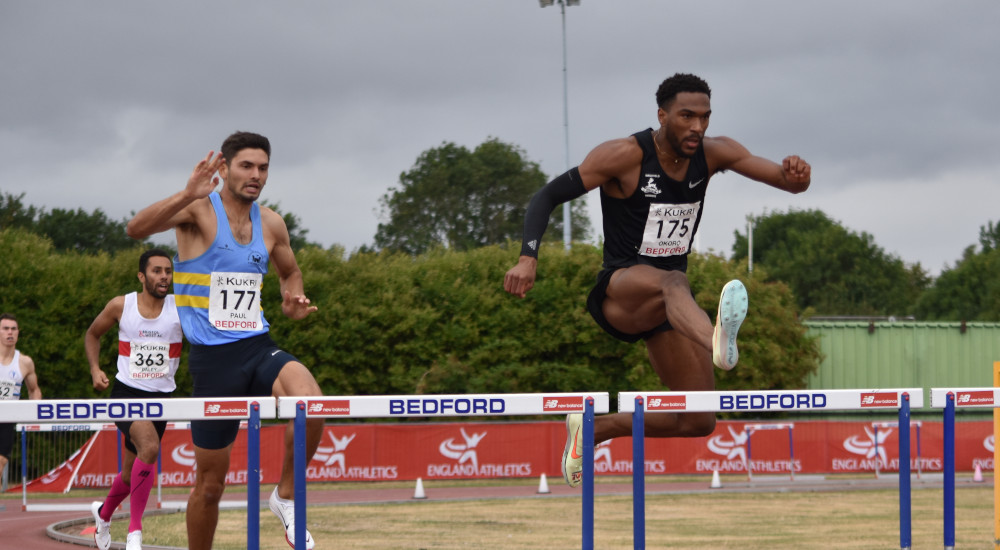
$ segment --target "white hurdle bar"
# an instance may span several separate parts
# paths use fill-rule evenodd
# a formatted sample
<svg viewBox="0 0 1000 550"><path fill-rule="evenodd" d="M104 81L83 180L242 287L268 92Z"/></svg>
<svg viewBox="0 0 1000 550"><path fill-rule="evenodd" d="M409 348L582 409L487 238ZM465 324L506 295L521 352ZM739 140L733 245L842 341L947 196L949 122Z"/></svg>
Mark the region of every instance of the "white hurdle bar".
<svg viewBox="0 0 1000 550"><path fill-rule="evenodd" d="M235 398L186 398L148 399L44 400L0 401L0 417L6 422L29 424L62 424L111 423L119 421L135 421L248 420L248 504L247 511L248 533L248 549L257 550L259 546L260 438L260 417L275 418L277 413L276 399L272 397ZM27 483L26 462L22 459L23 483Z"/></svg>
<svg viewBox="0 0 1000 550"><path fill-rule="evenodd" d="M368 396L278 397L278 418L294 419L295 541L304 541L306 528L305 448L305 432L306 418L369 418L518 416L584 414L583 433L582 549L593 550L594 478L594 442L593 421L594 413L609 413L609 396L607 392L582 392L577 393L416 395Z"/></svg>
<svg viewBox="0 0 1000 550"><path fill-rule="evenodd" d="M678 392L623 392L619 394L618 412L633 414L633 479L634 549L645 549L644 414L662 412L711 412L748 413L781 412L786 413L823 412L837 410L899 410L899 453L900 549L907 550L911 548L910 468L909 464L910 448L909 430L910 408L923 408L923 390L919 388L906 389L882 389L734 391Z"/></svg>

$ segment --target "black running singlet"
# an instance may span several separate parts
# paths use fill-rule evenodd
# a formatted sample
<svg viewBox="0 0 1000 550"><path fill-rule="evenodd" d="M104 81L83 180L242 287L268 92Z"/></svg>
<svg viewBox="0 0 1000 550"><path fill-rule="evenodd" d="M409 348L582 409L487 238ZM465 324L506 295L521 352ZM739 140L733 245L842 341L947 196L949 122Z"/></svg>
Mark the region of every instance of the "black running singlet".
<svg viewBox="0 0 1000 550"><path fill-rule="evenodd" d="M641 264L672 270L686 270L687 260L701 218L703 202L710 177L702 144L690 161L684 181L678 181L671 178L664 172L658 160L650 128L633 134L643 152L640 179L634 193L624 200L606 195L603 186L600 193L603 216L604 242L604 268L618 268Z"/></svg>

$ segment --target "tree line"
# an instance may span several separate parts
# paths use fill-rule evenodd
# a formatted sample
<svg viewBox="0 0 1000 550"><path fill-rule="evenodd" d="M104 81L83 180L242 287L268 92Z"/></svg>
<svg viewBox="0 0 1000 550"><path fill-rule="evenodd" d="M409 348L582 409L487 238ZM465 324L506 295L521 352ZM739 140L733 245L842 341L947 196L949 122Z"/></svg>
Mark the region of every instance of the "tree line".
<svg viewBox="0 0 1000 550"><path fill-rule="evenodd" d="M877 245L870 234L851 231L818 210L791 211L752 217L754 265L765 267L767 280L784 282L792 289L802 316L883 316L910 317L920 320L1000 322L1000 261L1000 225L991 221L981 227L978 245L968 245L954 265L943 270L937 278L930 277L920 264L907 264ZM748 258L748 239L745 233L736 232L732 252L734 261Z"/></svg>
<svg viewBox="0 0 1000 550"><path fill-rule="evenodd" d="M263 304L277 341L311 368L325 393L332 395L442 393L617 391L661 387L641 345L624 344L603 333L585 311L585 298L601 265L601 249L589 244L576 244L567 252L557 243L541 250L545 261L534 290L523 300L509 296L502 289L503 274L515 261L520 248L509 243L459 251L439 247L418 256L388 251L355 253L346 259L340 251L308 246L297 253L309 297L320 309L302 321L289 321L280 314L277 278L271 273L265 278ZM47 399L98 396L92 388L83 345L85 330L111 297L138 289L137 264L143 245L110 253L58 252L49 239L21 229L0 229L0 247L6 258L0 266L0 287L5 289L0 308L17 313L21 327L20 348L34 358ZM818 347L797 318L794 296L785 284L745 278L753 299L748 320L741 330L741 365L731 373L717 372L719 388L800 388L819 361ZM719 289L729 279L746 276L746 264L711 255L694 255L690 264L697 303L715 314ZM102 340L101 363L113 372L117 349L113 333ZM190 379L185 367L178 374L180 394L190 394Z"/></svg>

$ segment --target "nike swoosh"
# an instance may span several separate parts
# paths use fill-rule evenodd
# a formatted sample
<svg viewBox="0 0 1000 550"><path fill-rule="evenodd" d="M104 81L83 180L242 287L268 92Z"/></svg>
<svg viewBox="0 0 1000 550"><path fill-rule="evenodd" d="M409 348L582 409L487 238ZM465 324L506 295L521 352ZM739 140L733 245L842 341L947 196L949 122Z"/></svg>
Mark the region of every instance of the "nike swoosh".
<svg viewBox="0 0 1000 550"><path fill-rule="evenodd" d="M269 355L273 357L274 356L281 351L279 350L277 350L273 352Z"/></svg>
<svg viewBox="0 0 1000 550"><path fill-rule="evenodd" d="M579 428L577 432L574 436L573 442L573 446L571 447L570 456L573 459L578 459L582 458L582 455L578 454L576 448L577 450L577 443L579 439Z"/></svg>
<svg viewBox="0 0 1000 550"><path fill-rule="evenodd" d="M701 179L695 182L689 183L689 188L693 189L694 188L701 184L704 180L704 178Z"/></svg>

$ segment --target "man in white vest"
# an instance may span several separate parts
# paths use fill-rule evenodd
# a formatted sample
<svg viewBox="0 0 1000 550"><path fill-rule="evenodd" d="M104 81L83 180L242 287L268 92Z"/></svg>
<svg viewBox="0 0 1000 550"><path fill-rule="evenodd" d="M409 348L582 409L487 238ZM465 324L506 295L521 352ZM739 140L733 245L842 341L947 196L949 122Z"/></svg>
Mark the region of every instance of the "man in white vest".
<svg viewBox="0 0 1000 550"><path fill-rule="evenodd" d="M176 387L175 374L179 365L183 335L174 297L170 292L173 279L173 267L169 255L161 249L153 248L141 254L137 277L142 286L140 291L112 298L92 323L85 335L85 349L95 390L102 391L109 387L109 379L100 365L100 338L117 323L118 327L118 353L115 366L116 374L111 397L118 399L169 399ZM125 550L141 550L143 513L156 478L156 463L167 421L140 420L115 422L124 437L124 453L121 472L116 476L105 500L91 503L96 526L95 541L100 550L107 550L111 545L110 520L115 510L126 497L130 497L130 519Z"/></svg>
<svg viewBox="0 0 1000 550"><path fill-rule="evenodd" d="M0 400L16 400L20 398L23 386L28 388L28 399L41 399L42 397L38 383L33 360L16 349L19 336L19 326L16 317L9 313L2 313L0 317ZM2 475L8 463L13 446L15 434L15 424L0 424L0 475Z"/></svg>

